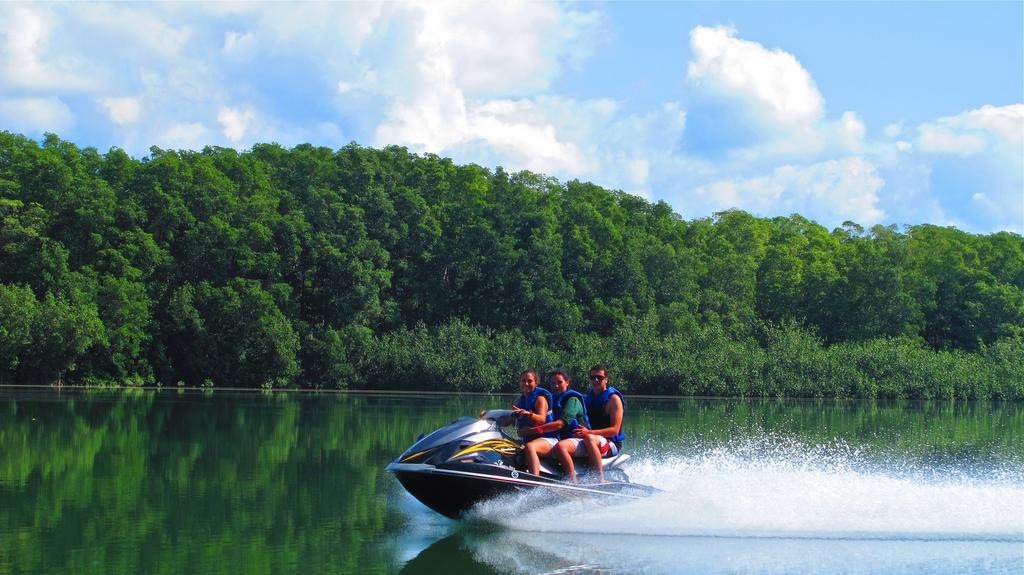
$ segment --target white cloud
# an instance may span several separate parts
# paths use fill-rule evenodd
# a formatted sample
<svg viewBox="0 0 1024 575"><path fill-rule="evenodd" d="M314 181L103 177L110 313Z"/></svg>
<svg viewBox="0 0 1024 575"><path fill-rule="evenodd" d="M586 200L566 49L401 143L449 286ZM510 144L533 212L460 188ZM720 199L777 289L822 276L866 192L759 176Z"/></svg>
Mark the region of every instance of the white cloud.
<svg viewBox="0 0 1024 575"><path fill-rule="evenodd" d="M182 19L173 5L120 4L84 3L70 8L75 27L101 35L102 41L93 46L81 46L89 52L131 46L136 54L149 60L158 59L170 61L180 57L189 47L193 40L192 30L187 24L175 25L169 22ZM120 57L132 57L131 53L120 52Z"/></svg>
<svg viewBox="0 0 1024 575"><path fill-rule="evenodd" d="M117 124L122 125L134 123L139 119L140 111L140 100L136 97L109 97L98 99L99 104L105 109L111 120Z"/></svg>
<svg viewBox="0 0 1024 575"><path fill-rule="evenodd" d="M204 140L208 131L204 125L198 122L189 122L185 123L177 123L171 126L158 136L158 141L154 144L162 148L175 149L199 149L210 142Z"/></svg>
<svg viewBox="0 0 1024 575"><path fill-rule="evenodd" d="M383 21L402 9L402 3L366 0L360 2L286 3L213 3L201 6L201 10L229 20L236 17L254 21L250 31L263 42L272 45L297 46L302 53L317 49L318 55L327 59L358 52L369 37L380 28Z"/></svg>
<svg viewBox="0 0 1024 575"><path fill-rule="evenodd" d="M398 106L394 112L400 122L379 126L377 136L379 143L401 142L421 151L442 152L462 151L493 154L502 163L513 169L526 169L553 174L581 174L595 167L578 145L562 136L556 123L561 120L554 111L566 108L561 99L494 100L467 104L459 95L453 93L451 102L433 99Z"/></svg>
<svg viewBox="0 0 1024 575"><path fill-rule="evenodd" d="M642 188L646 187L650 173L650 160L643 158L636 158L627 162L627 169L634 188Z"/></svg>
<svg viewBox="0 0 1024 575"><path fill-rule="evenodd" d="M588 39L595 28L600 25L599 12L576 12L555 4L517 1L497 3L460 2L432 2L416 3L418 33L413 48L416 54L424 54L429 75L455 73L449 80L466 94L518 94L529 93L546 88L568 60L577 62L586 58L592 45Z"/></svg>
<svg viewBox="0 0 1024 575"><path fill-rule="evenodd" d="M705 167L699 162L679 155L676 149L687 125L687 114L677 102L667 102L657 109L645 114L617 115L617 111L607 111L605 116L587 110L580 105L581 118L569 117L569 123L587 127L585 132L573 138L589 143L589 156L595 159L597 166L593 173L586 175L603 186L621 189L653 200L655 192L662 194L670 192L677 183L673 175L678 171L685 173L688 179L707 172Z"/></svg>
<svg viewBox="0 0 1024 575"><path fill-rule="evenodd" d="M236 146L241 142L246 133L247 128L255 116L254 112L250 109L241 110L222 106L218 113L217 120L222 126L224 135Z"/></svg>
<svg viewBox="0 0 1024 575"><path fill-rule="evenodd" d="M537 171L563 179L580 178L654 199L667 199L688 218L735 206L768 216L798 211L833 226L844 220L951 223L978 231L1024 228L1024 105L986 107L920 124L869 126L856 109L829 118L822 93L796 55L742 38L734 28L697 26L690 32L691 59L680 92L644 110L599 94L572 96L557 92L566 71L582 66L609 35L602 7L569 3L431 3L417 1L304 4L13 4L0 11L0 116L4 128L34 133L100 126L109 132L77 140L86 145L116 144L142 155L149 146L196 148L211 144L247 147L260 140L340 146L355 138L376 145L397 144L453 157L458 162ZM709 111L731 121L736 134L715 133L717 149L700 146Z"/></svg>
<svg viewBox="0 0 1024 575"><path fill-rule="evenodd" d="M843 115L840 121L840 127L839 132L841 140L847 149L853 152L859 152L863 149L866 132L866 128L863 122L855 112L847 111Z"/></svg>
<svg viewBox="0 0 1024 575"><path fill-rule="evenodd" d="M407 49L403 66L378 72L377 89L393 96L393 104L384 121L376 127L375 140L380 145L400 143L419 151L442 153L482 146L514 166L559 174L582 174L594 169L593 161L585 155L578 139L567 137L564 122L549 111L564 108L562 99L539 96L519 98L487 98L492 93L514 94L543 91L560 71L565 61L585 56L589 41L580 39L601 22L597 16L564 10L559 5L539 3L505 3L481 4L454 2L438 4L413 4L402 16L412 21L417 32ZM584 103L584 107L600 113L608 108L608 102Z"/></svg>
<svg viewBox="0 0 1024 575"><path fill-rule="evenodd" d="M835 222L850 219L866 224L879 223L886 214L879 206L879 192L885 184L874 165L860 157L849 157L805 166L785 165L774 168L768 176L721 180L697 187L693 195L709 211L716 211L737 207L763 215L797 213L827 222Z"/></svg>
<svg viewBox="0 0 1024 575"><path fill-rule="evenodd" d="M52 21L45 12L33 10L26 7L14 7L3 21L2 33L4 37L3 52L9 79L19 83L33 84L46 74L40 61L40 56L46 45L52 25Z"/></svg>
<svg viewBox="0 0 1024 575"><path fill-rule="evenodd" d="M845 112L839 119L826 118L824 101L810 75L793 55L738 38L735 29L696 27L690 37L693 56L688 69L689 82L714 103L725 106L727 117L743 117L742 128L753 129L754 134L743 134L717 158L706 176L691 176L683 171L667 182L664 173L652 176L692 215L733 206L770 216L795 211L835 224L849 218L871 224L888 215L901 223L933 222L977 231L1024 228L1024 105L988 106L922 124L915 129L898 122L884 126L882 138L869 139L867 126L855 111Z"/></svg>
<svg viewBox="0 0 1024 575"><path fill-rule="evenodd" d="M117 125L119 142L165 145L248 144L255 138L282 138L285 143L312 136L343 133L331 116L291 123L260 107L273 106L250 75L232 79L229 64L258 55L297 60L314 53L311 88L318 77L332 77L340 111L348 115L362 115L348 106L370 97L383 104L384 122L375 122L379 144L405 144L422 151L468 151L477 144L499 162L563 175L593 171L595 164L572 134L580 131L552 114L557 101L540 95L563 70L581 64L601 40L602 12L567 5L524 2L485 4L458 1L439 4L423 2L283 5L275 4L160 5L101 4L16 7L0 18L5 50L0 56L2 69L16 74L20 86L66 91L76 70L90 70L88 86L103 114ZM607 102L583 103L585 109L607 108ZM232 103L241 100L254 103L243 110ZM199 142L198 133L213 139ZM146 123L138 121L146 109Z"/></svg>
<svg viewBox="0 0 1024 575"><path fill-rule="evenodd" d="M256 40L255 35L251 32L246 32L242 33L234 31L228 31L225 35L222 51L225 56L239 58L250 56L254 51L256 47Z"/></svg>
<svg viewBox="0 0 1024 575"><path fill-rule="evenodd" d="M925 152L955 154L963 156L974 155L1001 146L1024 146L1024 103L1000 107L986 105L979 109L968 111L956 116L944 117L932 122L925 123L918 127L918 148Z"/></svg>
<svg viewBox="0 0 1024 575"><path fill-rule="evenodd" d="M93 88L96 83L95 74L87 73L91 67L75 53L50 53L51 37L55 29L61 29L61 21L44 6L6 5L0 15L0 82L10 87L38 90L82 91Z"/></svg>
<svg viewBox="0 0 1024 575"><path fill-rule="evenodd" d="M72 111L59 97L49 97L33 98L22 98L0 99L0 124L6 129L38 135L47 132L60 132L70 129L75 123L75 117Z"/></svg>
<svg viewBox="0 0 1024 575"><path fill-rule="evenodd" d="M1024 145L1024 103L998 107L989 105L962 114L959 122L967 129L982 130L996 135L1004 141L1011 144ZM957 123L956 120L949 119L951 123Z"/></svg>
<svg viewBox="0 0 1024 575"><path fill-rule="evenodd" d="M994 225L1001 229L1024 231L1024 103L999 107L988 105L953 116L944 117L918 126L915 152L922 158L941 163L943 171L952 175L949 181L936 181L935 185L945 201L962 207L960 211L969 228L982 229Z"/></svg>
<svg viewBox="0 0 1024 575"><path fill-rule="evenodd" d="M745 100L751 107L751 115L786 126L805 126L819 120L823 115L824 101L809 73L792 54L779 50L769 50L757 43L737 38L735 28L721 26L713 28L699 26L690 31L690 43L694 58L688 65L688 77L693 82L725 95Z"/></svg>
<svg viewBox="0 0 1024 575"><path fill-rule="evenodd" d="M846 112L838 122L825 119L825 102L811 75L794 55L779 49L769 49L758 43L740 38L735 28L722 26L714 27L696 26L690 33L691 58L687 68L688 83L704 100L698 99L694 114L707 113L701 106L707 101L712 103L709 113L721 115L719 138L730 138L729 125L739 125L735 142L727 146L727 155L732 163L762 166L767 163L805 162L837 155L863 152L866 128L855 112Z"/></svg>
<svg viewBox="0 0 1024 575"><path fill-rule="evenodd" d="M361 91L369 93L378 91L377 80L377 74L375 70L366 70L359 76L357 80L342 80L337 83L337 92L340 94L348 94L357 91Z"/></svg>
<svg viewBox="0 0 1024 575"><path fill-rule="evenodd" d="M887 223L899 223L910 224L929 223L942 226L953 226L964 227L964 221L957 218L958 210L949 213L934 192L933 185L934 172L932 164L912 154L898 154L891 156L873 156L872 161L879 169L879 176L885 181L885 185L879 192L880 205L890 219Z"/></svg>
<svg viewBox="0 0 1024 575"><path fill-rule="evenodd" d="M499 154L522 166L538 171L552 173L584 173L594 168L590 161L576 143L560 136L552 118L546 112L543 101L523 100L516 101L498 100L470 106L466 113L464 138L486 144Z"/></svg>
<svg viewBox="0 0 1024 575"><path fill-rule="evenodd" d="M280 96L266 91L265 75L278 72L273 61L240 67L257 56L310 65L308 86L286 86L308 95L308 100L291 103L294 107L323 108L314 88L317 79L351 69L363 74L366 66L357 66L359 45L374 30L372 25L388 4L311 4L302 6L275 4L65 4L11 5L0 11L0 92L10 99L18 93L37 98L57 98L84 118L90 113L114 124L92 144L121 146L138 155L152 145L239 145L252 143L257 138L295 144L318 137L341 146L338 117L304 114L278 108ZM9 129L67 131L70 114L51 113L32 122L24 120L2 126ZM197 126L204 126L206 141L196 140ZM252 102L248 108L234 110L237 101ZM86 92L92 97L65 98L61 96ZM44 118L66 120L42 126ZM80 109L82 102L96 103L94 108ZM96 122L78 122L92 131ZM236 115L223 114L222 108L233 109Z"/></svg>
<svg viewBox="0 0 1024 575"><path fill-rule="evenodd" d="M956 154L964 156L972 155L986 150L986 140L982 136L972 133L965 133L948 129L944 126L932 124L924 124L918 128L919 134L917 141L920 150L926 152Z"/></svg>
<svg viewBox="0 0 1024 575"><path fill-rule="evenodd" d="M897 138L903 134L904 130L904 122L900 122L892 123L888 125L884 128L883 132L885 136L891 139Z"/></svg>

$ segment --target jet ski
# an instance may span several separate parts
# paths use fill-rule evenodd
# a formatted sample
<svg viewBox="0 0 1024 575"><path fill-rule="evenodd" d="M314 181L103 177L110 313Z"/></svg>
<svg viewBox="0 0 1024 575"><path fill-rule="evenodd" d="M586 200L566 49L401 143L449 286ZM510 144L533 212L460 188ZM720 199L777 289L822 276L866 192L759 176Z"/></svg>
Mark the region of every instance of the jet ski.
<svg viewBox="0 0 1024 575"><path fill-rule="evenodd" d="M540 475L529 474L522 456L523 444L503 432L502 427L514 422L512 410L490 410L479 418L463 417L419 439L387 468L411 495L436 512L454 519L461 517L478 502L511 492L540 491L558 499L598 498L609 501L635 499L649 496L659 490L649 486L631 483L621 466L631 457L623 453L603 459L605 483L571 483L563 480L561 467L553 459L541 459ZM586 474L588 466L585 458L576 460L581 474Z"/></svg>

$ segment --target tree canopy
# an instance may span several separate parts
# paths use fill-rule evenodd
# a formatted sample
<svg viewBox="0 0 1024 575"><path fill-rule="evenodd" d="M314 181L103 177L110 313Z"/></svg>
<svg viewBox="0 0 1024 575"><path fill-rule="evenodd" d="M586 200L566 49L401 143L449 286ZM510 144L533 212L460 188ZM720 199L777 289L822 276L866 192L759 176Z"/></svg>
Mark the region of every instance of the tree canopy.
<svg viewBox="0 0 1024 575"><path fill-rule="evenodd" d="M244 152L211 146L199 151L151 149L150 156L137 160L116 147L105 154L48 136L42 142L0 131L0 383L117 382L233 386L371 387L386 363L399 378L415 377L400 371L440 350L409 349L455 336L452 345L471 346L465 329L485 339L489 355L480 360L464 350L447 350L460 361L502 365L493 355L510 354L507 362L562 362L611 338L642 337L658 342L709 334L764 350L791 330L821 354L837 346L871 346L886 341L936 357L991 357L995 349L1024 350L1024 237L1008 232L978 235L935 225L862 227L850 221L832 231L799 215L762 219L735 209L687 222L666 205L577 180L564 183L530 172L509 173L391 147L373 149L351 144L340 149L262 144ZM683 380L658 391L694 391Z"/></svg>

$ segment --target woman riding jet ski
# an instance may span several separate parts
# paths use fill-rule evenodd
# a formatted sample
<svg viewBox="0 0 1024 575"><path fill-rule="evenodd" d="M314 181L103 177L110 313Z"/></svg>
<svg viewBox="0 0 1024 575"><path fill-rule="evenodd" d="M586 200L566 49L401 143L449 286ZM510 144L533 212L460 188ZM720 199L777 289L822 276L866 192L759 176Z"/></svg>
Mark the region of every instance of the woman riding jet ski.
<svg viewBox="0 0 1024 575"><path fill-rule="evenodd" d="M509 492L541 490L549 494L565 498L594 497L610 500L646 497L658 491L652 487L630 483L621 466L630 457L623 453L602 460L607 483L580 484L563 481L562 469L550 460L542 460L539 474L529 473L520 455L524 449L520 443L504 433L501 428L515 422L513 410L492 410L484 413L480 418L462 417L418 440L386 469L394 474L407 491L428 507L450 518L458 518L478 502Z"/></svg>

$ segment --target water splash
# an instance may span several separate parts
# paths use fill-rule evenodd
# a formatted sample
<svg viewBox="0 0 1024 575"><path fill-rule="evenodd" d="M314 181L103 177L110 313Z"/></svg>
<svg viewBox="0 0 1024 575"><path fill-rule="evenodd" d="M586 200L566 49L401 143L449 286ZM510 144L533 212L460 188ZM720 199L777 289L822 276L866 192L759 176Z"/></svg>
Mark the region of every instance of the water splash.
<svg viewBox="0 0 1024 575"><path fill-rule="evenodd" d="M1024 469L990 467L981 472L971 466L938 468L895 458L877 458L840 442L810 447L795 440L765 435L701 449L690 444L662 454L650 453L634 458L629 467L631 481L657 486L663 493L617 505L601 505L586 501L539 505L531 494L511 496L482 503L474 511L474 519L522 531L567 532L590 534L855 539L1024 541Z"/></svg>
<svg viewBox="0 0 1024 575"><path fill-rule="evenodd" d="M986 541L925 541L838 539L793 539L647 536L623 535L538 534L519 531L505 531L486 536L464 535L460 543L471 562L467 571L509 574L545 573L572 573L576 575L620 573L656 574L761 574L828 573L835 575L861 575L883 573L900 573L912 575L945 575L952 573L1017 575L1022 567L1020 543Z"/></svg>

